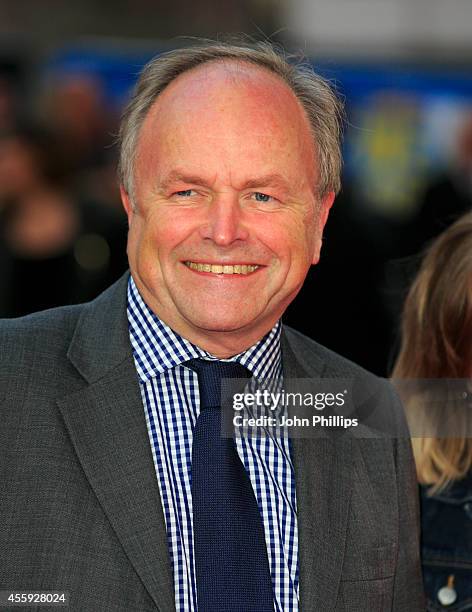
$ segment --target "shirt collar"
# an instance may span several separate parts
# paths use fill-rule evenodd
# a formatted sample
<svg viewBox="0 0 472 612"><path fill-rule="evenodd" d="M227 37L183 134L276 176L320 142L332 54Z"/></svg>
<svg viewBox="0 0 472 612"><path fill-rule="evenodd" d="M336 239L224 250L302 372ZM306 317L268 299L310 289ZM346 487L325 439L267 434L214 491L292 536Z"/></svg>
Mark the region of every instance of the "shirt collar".
<svg viewBox="0 0 472 612"><path fill-rule="evenodd" d="M127 313L129 328L129 333L138 375L141 382L145 383L151 378L175 367L192 358L201 358L211 360L218 359L214 355L210 354L179 335L168 326L150 309L141 296L131 275L129 277L127 297ZM247 368L257 379L280 377L282 372L280 339L281 333L280 319L275 325L263 338L243 352L223 361L236 361Z"/></svg>

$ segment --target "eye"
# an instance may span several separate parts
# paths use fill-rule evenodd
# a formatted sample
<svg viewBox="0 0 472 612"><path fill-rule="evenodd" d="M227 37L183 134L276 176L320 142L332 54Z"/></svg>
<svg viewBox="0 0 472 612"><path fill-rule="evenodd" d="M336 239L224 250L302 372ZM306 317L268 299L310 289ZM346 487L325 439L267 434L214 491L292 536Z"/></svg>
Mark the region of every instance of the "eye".
<svg viewBox="0 0 472 612"><path fill-rule="evenodd" d="M195 191L191 189L186 189L188 190L181 190L174 193L174 195L181 197L191 197L191 196L196 194L196 192Z"/></svg>
<svg viewBox="0 0 472 612"><path fill-rule="evenodd" d="M271 196L261 192L256 192L253 194L256 201L259 202L266 203L275 199Z"/></svg>

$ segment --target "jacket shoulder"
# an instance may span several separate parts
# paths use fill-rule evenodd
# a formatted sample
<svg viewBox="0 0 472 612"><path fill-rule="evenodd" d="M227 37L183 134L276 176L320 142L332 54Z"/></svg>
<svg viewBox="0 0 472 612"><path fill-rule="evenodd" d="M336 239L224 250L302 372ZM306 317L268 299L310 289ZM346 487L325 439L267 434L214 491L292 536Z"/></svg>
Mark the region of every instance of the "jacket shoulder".
<svg viewBox="0 0 472 612"><path fill-rule="evenodd" d="M342 379L346 382L352 404L361 423L369 429L383 432L382 436L389 437L408 437L408 430L402 405L397 393L389 380L379 377L291 328L284 327L285 338L297 359L303 367L307 375L327 380L332 379Z"/></svg>
<svg viewBox="0 0 472 612"><path fill-rule="evenodd" d="M294 353L304 366L308 366L313 362L322 362L324 367L324 376L329 377L363 378L378 381L382 380L377 376L346 358L325 347L298 331L290 327L284 325L284 333Z"/></svg>
<svg viewBox="0 0 472 612"><path fill-rule="evenodd" d="M78 319L85 305L66 306L45 310L17 318L7 319L0 319L0 343L2 347L2 357L7 359L20 348L24 345L30 345L35 341L39 339L43 341L53 342L55 338L64 340L71 337Z"/></svg>
<svg viewBox="0 0 472 612"><path fill-rule="evenodd" d="M0 345L2 349L0 353L0 391L7 388L11 381L27 378L34 372L36 379L47 378L47 373L50 369L55 368L58 362L64 363L67 351L79 317L85 305L75 305L56 308L31 314L23 317L11 319L0 319Z"/></svg>

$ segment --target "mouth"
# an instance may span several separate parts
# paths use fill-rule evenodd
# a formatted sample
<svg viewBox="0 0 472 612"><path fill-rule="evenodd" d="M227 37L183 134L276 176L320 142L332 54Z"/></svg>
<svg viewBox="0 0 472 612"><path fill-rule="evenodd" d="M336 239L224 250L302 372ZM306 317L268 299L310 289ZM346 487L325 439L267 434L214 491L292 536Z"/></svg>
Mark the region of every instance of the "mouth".
<svg viewBox="0 0 472 612"><path fill-rule="evenodd" d="M197 272L210 273L220 275L248 275L253 273L262 266L254 264L230 264L232 265L224 264L200 263L189 261L185 261L184 264L189 268Z"/></svg>

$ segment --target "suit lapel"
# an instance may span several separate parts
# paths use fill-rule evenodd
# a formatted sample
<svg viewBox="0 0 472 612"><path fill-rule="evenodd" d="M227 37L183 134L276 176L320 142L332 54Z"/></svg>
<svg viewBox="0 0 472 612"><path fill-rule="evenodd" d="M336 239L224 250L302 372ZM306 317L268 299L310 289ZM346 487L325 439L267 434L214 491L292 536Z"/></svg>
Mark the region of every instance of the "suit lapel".
<svg viewBox="0 0 472 612"><path fill-rule="evenodd" d="M334 432L325 431L320 435L313 438L292 438L292 453L296 481L300 577L300 611L313 611L322 610L328 612L335 609L341 574L345 545L348 515L351 491L351 439L345 435L340 440ZM282 354L285 386L289 390L295 390L290 381L297 378L312 378L321 377L326 367L313 355L313 359L297 359L286 334L282 338ZM297 356L306 354L297 349Z"/></svg>
<svg viewBox="0 0 472 612"><path fill-rule="evenodd" d="M88 306L77 327L69 352L70 360L89 383L83 388L58 402L76 452L86 475L126 554L160 612L175 610L174 596L165 525L159 489L156 477L138 381L127 335L126 306L126 277L97 301Z"/></svg>

